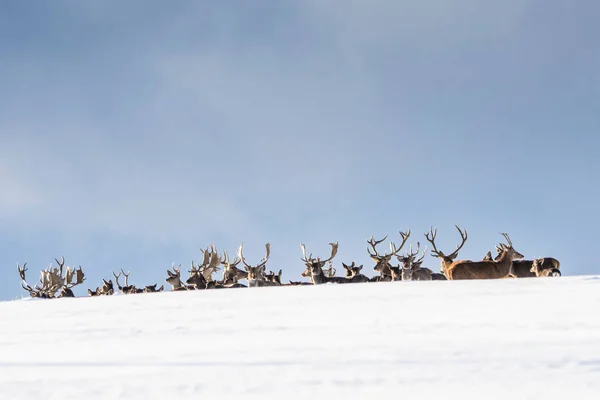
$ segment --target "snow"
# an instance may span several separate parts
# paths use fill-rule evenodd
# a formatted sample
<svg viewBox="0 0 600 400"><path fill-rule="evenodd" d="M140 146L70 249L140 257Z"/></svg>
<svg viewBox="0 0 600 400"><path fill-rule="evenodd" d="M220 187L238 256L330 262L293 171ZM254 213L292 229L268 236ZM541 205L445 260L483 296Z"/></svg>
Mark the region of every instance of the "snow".
<svg viewBox="0 0 600 400"><path fill-rule="evenodd" d="M564 277L473 281L398 282L339 285L250 288L188 292L170 292L104 297L45 300L20 300L0 303L0 399L115 399L282 398L372 399L376 398L445 399L600 399L600 278L591 276Z"/></svg>

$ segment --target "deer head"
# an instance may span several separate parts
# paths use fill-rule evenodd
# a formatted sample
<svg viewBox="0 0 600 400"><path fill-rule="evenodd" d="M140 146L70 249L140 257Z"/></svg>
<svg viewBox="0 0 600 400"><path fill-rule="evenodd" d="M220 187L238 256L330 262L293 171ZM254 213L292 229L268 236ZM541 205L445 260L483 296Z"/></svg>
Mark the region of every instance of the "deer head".
<svg viewBox="0 0 600 400"><path fill-rule="evenodd" d="M181 280L181 271L180 273L181 264L178 265L178 267L175 267L173 262L171 269L166 271L168 276L165 281L168 284L172 286L172 290L186 290L187 288Z"/></svg>
<svg viewBox="0 0 600 400"><path fill-rule="evenodd" d="M124 294L133 294L140 293L144 290L136 288L134 285L129 285L128 281L129 275L130 277L130 272L127 273L126 274L122 268L117 276L113 270L113 274L116 280L117 281L115 281L119 290ZM119 282L119 278L122 274L125 278L125 285L121 286Z"/></svg>
<svg viewBox="0 0 600 400"><path fill-rule="evenodd" d="M321 261L319 257L313 259L312 252L307 258L306 252L306 248L304 244L301 244L301 247L303 255L301 259L305 264L307 268L301 276L314 276L323 273L323 267L333 259L337 253L339 247L338 243L328 243L331 247L331 254L329 258ZM330 272L334 274L335 273L330 263Z"/></svg>
<svg viewBox="0 0 600 400"><path fill-rule="evenodd" d="M233 281L231 282L235 283L239 280L243 279L247 279L248 273L245 271L241 270L236 266L242 261L237 256L231 263L227 252L224 252L224 257L222 263L224 265L223 272L223 281L226 282Z"/></svg>
<svg viewBox="0 0 600 400"><path fill-rule="evenodd" d="M461 237L461 243L457 245L455 251L447 255L437 249L435 243L434 243L437 232L437 228L431 227L429 233L425 234L426 239L430 242L432 246L431 255L440 259L441 263L441 272L446 274L448 268L454 261L457 257L460 250L466 242L468 238L466 228L463 232L456 224L455 226Z"/></svg>
<svg viewBox="0 0 600 400"><path fill-rule="evenodd" d="M238 256L243 264L245 269L247 273L247 277L248 281L266 281L265 271L267 262L270 256L270 243L265 243L266 252L266 256L257 264L253 266L247 263L243 255L243 243L241 243L238 252Z"/></svg>
<svg viewBox="0 0 600 400"><path fill-rule="evenodd" d="M367 246L367 251L372 260L376 263L373 269L383 277L391 277L391 266L390 262L393 256L397 255L403 247L410 236L411 231L409 230L406 232L399 231L402 238L402 242L398 248L392 241L390 244L390 253L379 254L376 248L376 246L387 239L387 234L382 240L375 240L373 235L367 242L373 250L373 254Z"/></svg>

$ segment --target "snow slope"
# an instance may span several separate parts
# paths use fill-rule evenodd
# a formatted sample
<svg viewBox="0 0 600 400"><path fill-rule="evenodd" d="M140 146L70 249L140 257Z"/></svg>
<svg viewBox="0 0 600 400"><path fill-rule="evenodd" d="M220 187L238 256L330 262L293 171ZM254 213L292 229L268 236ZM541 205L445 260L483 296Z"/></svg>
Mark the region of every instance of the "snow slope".
<svg viewBox="0 0 600 400"><path fill-rule="evenodd" d="M408 282L237 289L52 300L23 300L0 303L0 399L110 399L337 398L485 399L600 399L600 277L582 276L577 277L510 279L490 281Z"/></svg>

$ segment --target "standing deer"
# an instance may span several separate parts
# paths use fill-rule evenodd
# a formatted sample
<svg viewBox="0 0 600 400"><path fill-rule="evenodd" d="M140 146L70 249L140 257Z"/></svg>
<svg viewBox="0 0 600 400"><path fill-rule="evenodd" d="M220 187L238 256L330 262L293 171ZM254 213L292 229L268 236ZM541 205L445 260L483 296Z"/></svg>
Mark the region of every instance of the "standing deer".
<svg viewBox="0 0 600 400"><path fill-rule="evenodd" d="M426 239L430 242L432 246L431 255L440 259L441 265L440 272L446 277L448 276L447 272L448 268L454 261L457 257L459 252L467 241L467 232L465 228L464 233L457 225L455 225L461 237L461 241L460 245L457 245L455 251L447 255L437 249L435 243L434 243L437 232L437 228L433 229L431 226L429 233L425 234Z"/></svg>
<svg viewBox="0 0 600 400"><path fill-rule="evenodd" d="M348 279L344 277L329 276L325 275L323 268L325 264L331 261L337 253L338 249L338 243L329 243L332 248L330 257L328 259L321 261L319 257L313 258L311 253L307 258L305 245L301 244L303 256L301 260L305 262L306 267L310 274L311 281L314 285L326 283L349 283Z"/></svg>
<svg viewBox="0 0 600 400"><path fill-rule="evenodd" d="M376 241L373 236L366 242L371 246L374 252L372 254L367 246L367 251L372 260L376 263L373 271L379 272L380 276L371 279L372 282L383 281L392 281L393 279L392 267L390 263L392 257L397 255L397 254L403 247L410 235L410 229L406 233L401 231L399 232L402 238L402 242L398 248L395 247L394 243L390 243L390 247L391 253L385 253L382 255L377 252L376 246L387 239L387 234L383 239Z"/></svg>
<svg viewBox="0 0 600 400"><path fill-rule="evenodd" d="M270 281L267 281L265 275L266 264L269 258L270 254L270 243L265 243L266 253L266 257L261 260L257 265L253 266L249 265L245 260L243 256L243 243L241 243L238 252L238 256L243 264L247 274L248 287L254 287L275 286L276 284Z"/></svg>
<svg viewBox="0 0 600 400"><path fill-rule="evenodd" d="M502 233L509 245L501 244L502 252L498 260L488 260L476 261L466 260L456 261L447 267L447 278L451 280L468 279L496 279L508 277L512 274L512 270L513 260L523 258L522 254L515 250L507 233Z"/></svg>
<svg viewBox="0 0 600 400"><path fill-rule="evenodd" d="M513 270L511 276L518 278L534 277L538 276L533 270L533 264L535 260L539 260L538 262L539 266L538 267L540 271L544 269L559 269L560 263L557 259L550 257L543 258L534 258L534 260L528 260L522 259L513 261ZM499 260L502 250L501 246L496 246L497 255L493 258L491 252L489 251L485 254L484 260Z"/></svg>

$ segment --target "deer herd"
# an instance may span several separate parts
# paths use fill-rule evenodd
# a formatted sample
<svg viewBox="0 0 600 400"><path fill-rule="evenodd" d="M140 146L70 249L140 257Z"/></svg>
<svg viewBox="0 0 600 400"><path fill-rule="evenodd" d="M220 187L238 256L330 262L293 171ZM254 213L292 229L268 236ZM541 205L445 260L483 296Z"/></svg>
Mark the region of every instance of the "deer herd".
<svg viewBox="0 0 600 400"><path fill-rule="evenodd" d="M330 243L331 253L327 259L315 258L311 252L307 257L306 245L300 244L305 269L300 276L310 278L310 282L292 281L283 284L281 280L282 271L265 273L271 250L270 242L265 244L266 255L257 264L249 264L243 256L243 243L239 246L235 260L231 260L227 252L220 255L214 245L202 250L203 256L202 264L196 266L192 261L188 279L182 281L180 265L167 270L166 283L171 286L173 291L182 291L226 288L311 285L327 283L354 283L396 281L487 279L561 276L559 260L550 257L527 260L513 246L508 234L502 233L507 243L497 244L495 257L489 250L482 260L457 260L459 252L467 241L467 232L456 226L462 241L451 254L446 254L437 249L435 242L437 230L432 228L424 236L432 246L431 255L440 260L440 273L434 272L430 269L422 266L426 253L426 246L421 253L419 241L414 252L411 244L407 252L401 253L410 236L410 231L400 232L401 242L399 246L390 241L389 251L381 252L376 247L387 239L387 234L382 240L375 240L373 236L367 240L367 252L375 264L373 269L378 275L370 278L362 273L363 265L356 266L355 262L342 264L346 276L337 276L332 262L338 251L338 243ZM85 275L81 267L76 268L65 266L64 256L61 260L55 259L58 267L49 267L41 271L40 281L33 287L26 282L26 264L17 266L23 288L34 298L74 297L73 287L85 282ZM156 284L140 287L129 284L129 274L121 269L119 273L112 272L118 289L123 294L149 293L164 291L163 284L158 289ZM103 284L94 290L88 289L88 296L112 295L115 291L112 279L102 279ZM222 280L212 278L222 267ZM392 261L394 256L400 264L393 266ZM118 282L121 275L124 279L124 287ZM241 262L243 269L237 268Z"/></svg>

